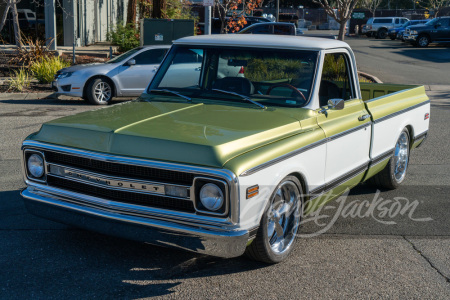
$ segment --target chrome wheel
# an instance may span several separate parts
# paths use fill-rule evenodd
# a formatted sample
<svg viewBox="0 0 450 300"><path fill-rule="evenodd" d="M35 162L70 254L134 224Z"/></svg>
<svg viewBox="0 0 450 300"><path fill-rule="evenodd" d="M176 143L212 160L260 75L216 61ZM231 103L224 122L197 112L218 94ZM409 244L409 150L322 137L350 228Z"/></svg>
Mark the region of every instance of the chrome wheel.
<svg viewBox="0 0 450 300"><path fill-rule="evenodd" d="M399 183L403 181L405 177L408 164L409 156L409 141L407 133L403 131L398 140L395 148L394 159L394 174L395 180Z"/></svg>
<svg viewBox="0 0 450 300"><path fill-rule="evenodd" d="M268 220L267 225L267 237L272 251L277 254L281 254L287 251L293 243L297 232L300 220L301 196L295 183L291 181L284 181L278 188L273 199L267 215Z"/></svg>
<svg viewBox="0 0 450 300"><path fill-rule="evenodd" d="M98 102L108 102L111 98L111 91L112 91L110 86L107 82L101 81L94 87L94 95Z"/></svg>

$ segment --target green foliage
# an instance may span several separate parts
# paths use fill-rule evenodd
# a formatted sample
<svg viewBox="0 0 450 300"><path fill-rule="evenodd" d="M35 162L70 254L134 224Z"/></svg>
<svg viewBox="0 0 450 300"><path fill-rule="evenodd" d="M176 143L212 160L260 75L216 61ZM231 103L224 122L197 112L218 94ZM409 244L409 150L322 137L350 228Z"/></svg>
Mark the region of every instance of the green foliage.
<svg viewBox="0 0 450 300"><path fill-rule="evenodd" d="M17 71L18 70L14 70L14 72L15 76L10 79L8 83L8 90L11 91L17 92L21 92L25 89L23 88L29 87L31 79L30 80L29 75L26 69L22 68Z"/></svg>
<svg viewBox="0 0 450 300"><path fill-rule="evenodd" d="M342 78L346 78L346 66L344 57L341 55L326 55L324 60L323 73L322 78L327 80L334 81L338 81Z"/></svg>
<svg viewBox="0 0 450 300"><path fill-rule="evenodd" d="M281 59L274 58L272 59L250 59L248 62L247 67L245 67L245 77L252 81L257 81L257 82L274 80L278 80L295 78L299 77L299 73L302 69L302 65L301 61L297 60L293 60Z"/></svg>
<svg viewBox="0 0 450 300"><path fill-rule="evenodd" d="M50 83L52 82L57 71L63 68L69 67L70 63L62 58L53 56L53 57L44 58L41 60L33 63L30 68L33 75L37 78L40 83Z"/></svg>
<svg viewBox="0 0 450 300"><path fill-rule="evenodd" d="M193 18L190 11L191 10L190 6L190 2L186 0L166 0L166 8L162 10L163 15L167 18L170 19L193 19Z"/></svg>
<svg viewBox="0 0 450 300"><path fill-rule="evenodd" d="M136 24L131 23L124 25L120 22L108 35L108 39L115 45L119 46L119 52L125 52L134 48L138 47L140 44L140 38L139 29L134 25Z"/></svg>

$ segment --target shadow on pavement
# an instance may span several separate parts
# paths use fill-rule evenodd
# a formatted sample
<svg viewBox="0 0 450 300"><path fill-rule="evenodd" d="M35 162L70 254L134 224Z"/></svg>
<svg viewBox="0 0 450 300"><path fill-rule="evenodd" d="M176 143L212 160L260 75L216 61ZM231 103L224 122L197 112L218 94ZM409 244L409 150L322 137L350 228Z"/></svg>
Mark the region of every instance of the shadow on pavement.
<svg viewBox="0 0 450 300"><path fill-rule="evenodd" d="M2 292L3 297L12 299L18 295L8 295L8 291L21 291L21 298L66 298L76 296L82 298L92 298L100 295L104 298L141 298L171 294L170 289L180 284L183 279L217 276L247 271L267 267L267 265L243 258L225 259L146 244L73 228L32 216L26 212L18 190L0 192L0 215L5 222L0 222L0 253L7 253L8 260L0 259L1 268L10 272L0 272L0 280L5 288Z"/></svg>

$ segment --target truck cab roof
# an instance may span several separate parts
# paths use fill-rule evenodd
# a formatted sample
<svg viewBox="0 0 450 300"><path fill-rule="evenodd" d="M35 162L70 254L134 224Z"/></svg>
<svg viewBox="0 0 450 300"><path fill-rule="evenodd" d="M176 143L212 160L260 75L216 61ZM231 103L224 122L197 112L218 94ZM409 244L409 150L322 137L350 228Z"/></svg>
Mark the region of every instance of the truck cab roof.
<svg viewBox="0 0 450 300"><path fill-rule="evenodd" d="M199 45L222 46L247 47L258 47L284 49L295 49L322 50L340 48L345 48L351 51L349 45L346 43L338 40L301 36L294 36L272 35L269 40L266 35L233 35L198 36L185 37L174 41L174 44L181 45L193 45L191 44Z"/></svg>

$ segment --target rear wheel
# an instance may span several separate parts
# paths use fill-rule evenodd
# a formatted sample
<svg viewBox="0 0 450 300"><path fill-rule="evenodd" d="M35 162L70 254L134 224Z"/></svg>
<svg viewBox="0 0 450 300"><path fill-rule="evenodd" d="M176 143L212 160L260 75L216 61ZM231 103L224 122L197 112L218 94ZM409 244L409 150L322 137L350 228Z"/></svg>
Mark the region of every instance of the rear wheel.
<svg viewBox="0 0 450 300"><path fill-rule="evenodd" d="M379 173L374 176L368 180L368 183L378 187L389 189L395 189L399 187L405 178L408 165L409 161L409 156L410 152L409 149L410 138L408 130L405 128L401 133L397 141L394 151L393 155L384 169Z"/></svg>
<svg viewBox="0 0 450 300"><path fill-rule="evenodd" d="M283 261L289 254L292 251L295 238L297 233L301 218L303 201L301 184L295 176L286 176L276 188L272 195L265 212L262 217L260 225L255 239L246 249L246 255L252 259L268 263L277 263Z"/></svg>
<svg viewBox="0 0 450 300"><path fill-rule="evenodd" d="M383 28L382 28L378 30L377 34L377 38L381 39L385 39L386 38L388 33L387 29Z"/></svg>
<svg viewBox="0 0 450 300"><path fill-rule="evenodd" d="M88 83L86 93L86 97L91 104L98 105L107 105L111 100L113 95L113 91L112 86L110 82L104 78L97 78L92 80Z"/></svg>

